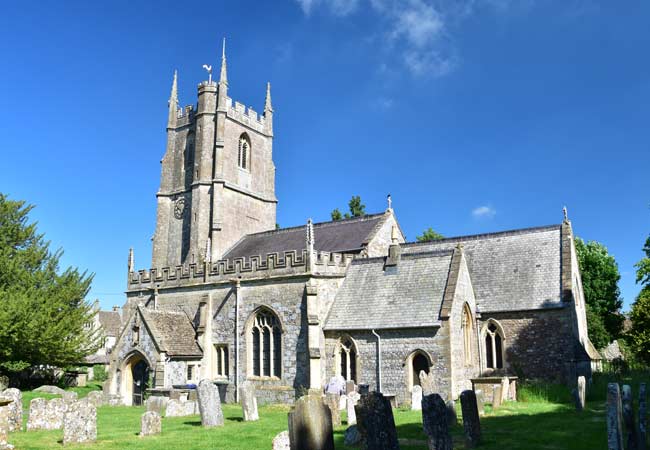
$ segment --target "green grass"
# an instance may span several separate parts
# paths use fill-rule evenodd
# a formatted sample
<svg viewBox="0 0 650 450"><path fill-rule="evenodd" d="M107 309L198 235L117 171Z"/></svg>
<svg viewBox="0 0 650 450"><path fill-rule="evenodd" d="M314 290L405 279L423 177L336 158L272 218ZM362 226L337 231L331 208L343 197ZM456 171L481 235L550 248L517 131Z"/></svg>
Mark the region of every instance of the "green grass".
<svg viewBox="0 0 650 450"><path fill-rule="evenodd" d="M523 401L506 403L495 412L486 405L486 415L481 418L483 442L480 448L487 450L527 449L534 450L549 450L556 449L579 450L606 448L605 405L601 399L590 400L585 411L579 413L574 410L566 387L542 384L525 384L520 387L519 394ZM141 438L137 435L140 428L140 416L144 411L144 407L100 407L98 411L98 442L90 446L70 446L65 448L120 449L208 449L231 450L270 449L273 437L279 432L287 429L287 406L265 406L260 408L260 421L243 423L241 409L238 405L223 405L225 426L213 429L202 429L199 416L163 418L163 433L159 436ZM401 409L393 411L402 450L426 450L425 439L422 429L420 412ZM10 434L10 441L19 450L62 448L62 430L35 432L19 432ZM459 423L452 430L455 448L464 448L463 431L459 416ZM353 449L343 445L345 424L335 430L334 438L337 449ZM26 391L23 395L26 419L30 399L38 397L55 397ZM96 386L76 389L82 397Z"/></svg>

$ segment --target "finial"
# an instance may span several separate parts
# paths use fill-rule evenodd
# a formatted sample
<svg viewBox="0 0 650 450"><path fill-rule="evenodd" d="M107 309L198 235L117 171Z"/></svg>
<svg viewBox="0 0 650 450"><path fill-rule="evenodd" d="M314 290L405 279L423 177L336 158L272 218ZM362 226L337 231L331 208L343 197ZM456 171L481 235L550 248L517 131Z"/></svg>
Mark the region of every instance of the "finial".
<svg viewBox="0 0 650 450"><path fill-rule="evenodd" d="M130 273L134 271L134 255L133 248L130 248L129 250L128 265L128 272Z"/></svg>
<svg viewBox="0 0 650 450"><path fill-rule="evenodd" d="M564 206L563 209L564 222L568 222L569 221L568 218L568 212L566 206Z"/></svg>
<svg viewBox="0 0 650 450"><path fill-rule="evenodd" d="M306 235L306 243L308 250L313 250L314 240L314 238L313 223L311 218L309 218L307 222Z"/></svg>
<svg viewBox="0 0 650 450"><path fill-rule="evenodd" d="M206 242L205 258L205 262L207 263L211 263L211 240L209 236Z"/></svg>
<svg viewBox="0 0 650 450"><path fill-rule="evenodd" d="M268 112L273 112L271 97L271 83L267 82L266 96L265 103L265 109L264 107L265 112L270 111Z"/></svg>
<svg viewBox="0 0 650 450"><path fill-rule="evenodd" d="M392 225L391 234L391 243L394 245L398 244L399 239L398 234L398 229L396 224L394 224Z"/></svg>
<svg viewBox="0 0 650 450"><path fill-rule="evenodd" d="M392 199L390 194L387 195L387 200L388 210L392 210Z"/></svg>
<svg viewBox="0 0 650 450"><path fill-rule="evenodd" d="M208 84L212 84L212 65L203 64L205 65L201 66L207 71L209 75Z"/></svg>
<svg viewBox="0 0 650 450"><path fill-rule="evenodd" d="M225 83L227 86L227 70L226 55L225 51L226 41L225 37L223 38L222 53L222 59L220 77L220 83Z"/></svg>

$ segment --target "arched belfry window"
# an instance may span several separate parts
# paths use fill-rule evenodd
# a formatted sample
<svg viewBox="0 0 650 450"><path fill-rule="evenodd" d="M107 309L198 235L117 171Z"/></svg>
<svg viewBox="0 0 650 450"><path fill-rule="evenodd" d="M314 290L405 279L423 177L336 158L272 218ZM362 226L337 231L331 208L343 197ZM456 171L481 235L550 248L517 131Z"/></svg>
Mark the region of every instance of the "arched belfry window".
<svg viewBox="0 0 650 450"><path fill-rule="evenodd" d="M499 323L492 319L491 318L483 328L482 339L484 344L485 358L485 365L487 369L502 369L504 366L504 345L505 337L502 329Z"/></svg>
<svg viewBox="0 0 650 450"><path fill-rule="evenodd" d="M357 371L357 360L358 354L354 342L348 337L342 339L338 349L338 353L337 374L343 377L347 381L353 381L358 384Z"/></svg>
<svg viewBox="0 0 650 450"><path fill-rule="evenodd" d="M185 148L183 154L183 158L184 182L187 184L191 184L192 180L194 162L195 158L195 136L194 132L190 131L186 137Z"/></svg>
<svg viewBox="0 0 650 450"><path fill-rule="evenodd" d="M274 377L281 378L282 346L282 333L280 323L276 315L268 309L260 309L255 314L250 325L249 336L249 346L250 350L249 357L249 373L254 376L263 377Z"/></svg>
<svg viewBox="0 0 650 450"><path fill-rule="evenodd" d="M471 312L468 304L466 303L463 308L462 321L461 325L463 338L464 358L465 365L470 365L472 361L472 357L471 346L473 330L473 324Z"/></svg>
<svg viewBox="0 0 650 450"><path fill-rule="evenodd" d="M239 138L238 151L238 166L243 169L250 170L251 147L250 140L247 134L243 133Z"/></svg>

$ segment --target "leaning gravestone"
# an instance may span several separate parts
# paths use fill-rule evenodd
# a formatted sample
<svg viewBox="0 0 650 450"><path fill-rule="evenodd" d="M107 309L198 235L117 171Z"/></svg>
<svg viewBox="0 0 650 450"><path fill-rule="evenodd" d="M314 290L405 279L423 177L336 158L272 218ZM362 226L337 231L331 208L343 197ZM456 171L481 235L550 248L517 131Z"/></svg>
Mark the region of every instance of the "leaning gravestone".
<svg viewBox="0 0 650 450"><path fill-rule="evenodd" d="M197 389L199 409L201 417L201 422L204 427L210 427L221 426L224 424L224 420L218 388L212 381L205 379L199 382Z"/></svg>
<svg viewBox="0 0 650 450"><path fill-rule="evenodd" d="M104 397L102 392L100 391L90 391L86 397L87 401L92 404L96 407L102 406L104 403Z"/></svg>
<svg viewBox="0 0 650 450"><path fill-rule="evenodd" d="M466 390L461 393L460 397L462 413L466 444L466 448L474 448L480 443L481 437L481 428L476 393L471 390Z"/></svg>
<svg viewBox="0 0 650 450"><path fill-rule="evenodd" d="M493 385L493 389L492 408L493 410L498 408L501 406L502 400L502 389L501 385Z"/></svg>
<svg viewBox="0 0 650 450"><path fill-rule="evenodd" d="M285 430L275 436L272 443L272 450L291 450L290 447L289 436L289 432Z"/></svg>
<svg viewBox="0 0 650 450"><path fill-rule="evenodd" d="M94 442L97 436L97 414L95 406L86 401L79 401L75 402L70 402L63 421L63 445L68 444Z"/></svg>
<svg viewBox="0 0 650 450"><path fill-rule="evenodd" d="M310 394L302 397L296 402L294 407L288 416L290 446L291 450L334 450L333 432L332 423L332 414L319 395Z"/></svg>
<svg viewBox="0 0 650 450"><path fill-rule="evenodd" d="M455 407L455 402L452 400L450 400L446 402L447 415L448 424L450 428L456 425L457 423L457 415Z"/></svg>
<svg viewBox="0 0 650 450"><path fill-rule="evenodd" d="M633 405L633 399L631 385L623 385L622 390L622 410L626 433L627 435L627 449L637 449L637 431L635 423Z"/></svg>
<svg viewBox="0 0 650 450"><path fill-rule="evenodd" d="M166 407L169 400L168 397L158 396L152 396L147 399L145 403L147 412L154 412L162 416L163 416Z"/></svg>
<svg viewBox="0 0 650 450"><path fill-rule="evenodd" d="M421 410L422 408L422 390L421 386L417 385L416 385L412 387L411 398L411 410Z"/></svg>
<svg viewBox="0 0 650 450"><path fill-rule="evenodd" d="M63 428L63 419L68 409L69 403L65 402L62 398L55 398L48 401L46 408L46 415L47 419L46 424L47 429L51 430Z"/></svg>
<svg viewBox="0 0 650 450"><path fill-rule="evenodd" d="M475 393L477 404L478 411L479 415L483 415L484 413L484 394L482 390L476 390Z"/></svg>
<svg viewBox="0 0 650 450"><path fill-rule="evenodd" d="M346 397L347 426L356 425L357 422L356 418L355 405L357 402L352 394Z"/></svg>
<svg viewBox="0 0 650 450"><path fill-rule="evenodd" d="M28 432L29 431L48 429L46 426L47 418L47 400L43 398L34 398L30 402L29 414L26 428Z"/></svg>
<svg viewBox="0 0 650 450"><path fill-rule="evenodd" d="M141 418L141 430L140 437L160 434L162 426L161 416L157 413L152 411L148 411L143 414Z"/></svg>
<svg viewBox="0 0 650 450"><path fill-rule="evenodd" d="M428 438L429 445L429 449L434 450L452 450L453 444L449 428L447 416L447 408L445 402L439 394L431 394L423 397L422 404L422 419L424 431Z"/></svg>
<svg viewBox="0 0 650 450"><path fill-rule="evenodd" d="M340 405L340 394L335 394L329 393L325 395L325 403L329 408L331 413L332 419L332 426L337 427L341 425L341 417L339 405Z"/></svg>
<svg viewBox="0 0 650 450"><path fill-rule="evenodd" d="M647 446L647 411L646 388L646 383L640 383L639 388L639 405L638 416L639 420L638 427L638 450L646 450Z"/></svg>
<svg viewBox="0 0 650 450"><path fill-rule="evenodd" d="M257 404L257 400L255 396L255 386L249 381L244 381L240 387L240 399L242 407L244 421L255 421L259 420L259 417Z"/></svg>
<svg viewBox="0 0 650 450"><path fill-rule="evenodd" d="M607 414L606 418L607 424L607 428L608 450L624 450L623 442L622 423L622 409L619 385L616 383L609 383L607 389Z"/></svg>
<svg viewBox="0 0 650 450"><path fill-rule="evenodd" d="M399 449L397 434L390 400L377 392L371 392L366 396L362 396L360 402L356 405L357 426L363 444L362 448L369 450L392 450Z"/></svg>
<svg viewBox="0 0 650 450"><path fill-rule="evenodd" d="M435 381L433 373L428 373L423 370L421 370L418 375L419 377L420 385L422 389L422 394L426 396L432 394L436 392L436 388Z"/></svg>
<svg viewBox="0 0 650 450"><path fill-rule="evenodd" d="M13 388L8 388L2 392L1 397L9 398L13 401L8 405L4 407L8 409L9 432L12 432L21 430L23 421L22 395L20 390Z"/></svg>

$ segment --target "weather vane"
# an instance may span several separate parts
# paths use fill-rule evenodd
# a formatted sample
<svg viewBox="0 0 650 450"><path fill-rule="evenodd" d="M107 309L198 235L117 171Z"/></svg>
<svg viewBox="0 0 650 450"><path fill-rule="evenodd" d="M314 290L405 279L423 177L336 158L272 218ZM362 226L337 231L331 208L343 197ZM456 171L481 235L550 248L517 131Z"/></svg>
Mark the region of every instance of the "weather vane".
<svg viewBox="0 0 650 450"><path fill-rule="evenodd" d="M208 83L211 84L212 82L212 65L203 64L205 65L201 66L208 72L209 76L209 78Z"/></svg>

